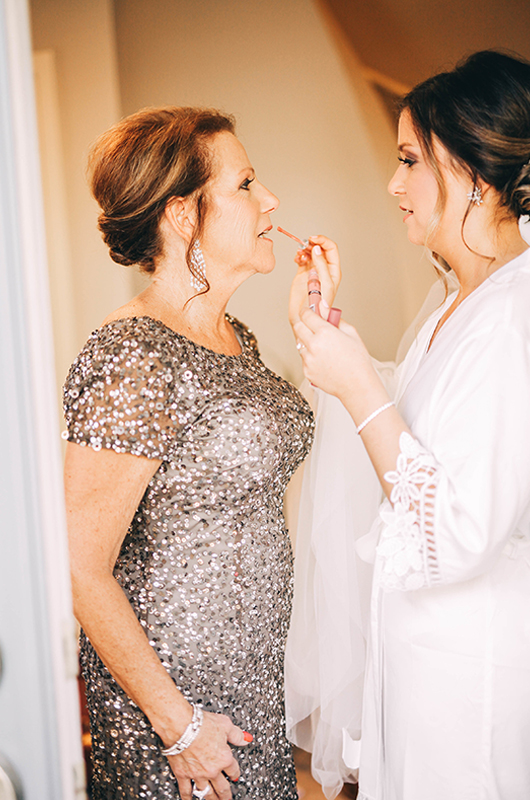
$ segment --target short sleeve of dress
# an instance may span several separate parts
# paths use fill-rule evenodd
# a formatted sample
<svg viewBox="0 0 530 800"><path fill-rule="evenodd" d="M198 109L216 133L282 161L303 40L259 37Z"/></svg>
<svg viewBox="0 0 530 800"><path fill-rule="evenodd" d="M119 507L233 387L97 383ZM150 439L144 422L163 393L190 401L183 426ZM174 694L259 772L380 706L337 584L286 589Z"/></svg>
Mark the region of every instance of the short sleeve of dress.
<svg viewBox="0 0 530 800"><path fill-rule="evenodd" d="M179 418L174 397L176 393L172 360L165 346L161 331L138 319L126 319L111 323L94 332L70 369L64 388L64 409L69 441L98 450L106 448L117 452L161 459L165 456L179 426Z"/></svg>

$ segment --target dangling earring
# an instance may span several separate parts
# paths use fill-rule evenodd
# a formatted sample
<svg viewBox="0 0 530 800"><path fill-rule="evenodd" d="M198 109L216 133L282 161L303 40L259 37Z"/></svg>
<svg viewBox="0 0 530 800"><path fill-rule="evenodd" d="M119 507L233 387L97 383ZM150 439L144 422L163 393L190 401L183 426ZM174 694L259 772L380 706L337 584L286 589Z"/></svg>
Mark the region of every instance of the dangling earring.
<svg viewBox="0 0 530 800"><path fill-rule="evenodd" d="M198 291L201 291L206 288L208 284L206 278L206 267L203 254L198 240L195 240L192 250L190 258L193 269L193 272L190 271L190 282L192 287Z"/></svg>
<svg viewBox="0 0 530 800"><path fill-rule="evenodd" d="M480 206L483 202L482 195L482 191L480 186L474 185L473 190L468 193L467 197L469 201L478 206Z"/></svg>

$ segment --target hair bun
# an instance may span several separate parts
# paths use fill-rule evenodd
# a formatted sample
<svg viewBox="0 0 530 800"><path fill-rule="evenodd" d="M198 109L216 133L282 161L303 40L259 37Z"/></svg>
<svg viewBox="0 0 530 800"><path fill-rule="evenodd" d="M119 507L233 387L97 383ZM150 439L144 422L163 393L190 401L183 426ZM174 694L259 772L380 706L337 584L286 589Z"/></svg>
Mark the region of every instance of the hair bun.
<svg viewBox="0 0 530 800"><path fill-rule="evenodd" d="M125 256L115 250L111 248L109 250L109 254L112 260L117 263L123 266L131 266L137 263L137 259L132 259Z"/></svg>
<svg viewBox="0 0 530 800"><path fill-rule="evenodd" d="M530 159L523 166L520 170L515 182L511 195L511 205L518 216L526 216L530 215Z"/></svg>
<svg viewBox="0 0 530 800"><path fill-rule="evenodd" d="M156 258L164 251L159 222L169 197L189 196L203 189L212 174L213 158L207 142L217 133L224 132L234 133L234 120L216 109L164 107L143 110L123 119L99 137L92 149L89 160L89 175L92 192L103 213L99 216L99 228L115 262L126 267L137 264L147 273L154 271ZM199 225L201 220L199 202L197 198Z"/></svg>

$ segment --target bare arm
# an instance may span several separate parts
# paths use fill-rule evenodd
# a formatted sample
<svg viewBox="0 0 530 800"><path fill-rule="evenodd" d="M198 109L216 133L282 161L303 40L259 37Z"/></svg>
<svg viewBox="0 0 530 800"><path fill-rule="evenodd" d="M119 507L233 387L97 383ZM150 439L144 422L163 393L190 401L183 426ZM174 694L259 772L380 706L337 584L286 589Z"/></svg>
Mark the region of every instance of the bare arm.
<svg viewBox="0 0 530 800"><path fill-rule="evenodd" d="M75 615L101 658L115 679L129 696L144 712L167 748L178 740L191 720L192 707L178 690L153 650L128 600L113 575L113 569L128 528L149 482L160 465L160 460L119 453L107 449L97 452L90 448L68 443L65 470L65 486ZM226 800L232 796L223 772L235 781L239 775L239 768L227 743L245 745L244 734L223 715L206 714L201 732L191 747L180 755L169 759L185 800L191 797L191 779L198 780L200 786L210 781L218 797Z"/></svg>
<svg viewBox="0 0 530 800"><path fill-rule="evenodd" d="M310 238L311 258L307 249L298 251L295 260L298 265L298 271L292 283L289 306L289 316L296 338L305 347L301 352L304 365L304 374L314 385L339 398L357 425L361 424L371 413L389 401L389 396L357 331L351 326L341 321L340 332L323 322L318 316L307 309L307 276L310 268L316 268L321 282L324 303L321 307L321 316L326 317L325 303L329 306L333 303L341 279L340 260L336 244L326 237L318 236ZM395 468L397 457L400 451L399 438L402 432L410 431L395 408L391 408L362 430L362 439L385 492L389 496L392 486L384 478L385 473ZM315 252L313 247L318 244L321 248L321 253Z"/></svg>
<svg viewBox="0 0 530 800"><path fill-rule="evenodd" d="M339 331L308 309L301 312L301 320L294 325L295 334L304 347L301 351L306 376L312 383L339 398L358 426L374 411L389 402L390 398L357 331L350 325L341 321ZM395 469L400 449L400 435L410 430L397 410L392 407L378 416L363 429L361 436L385 493L389 497L393 486L385 480L385 474Z"/></svg>

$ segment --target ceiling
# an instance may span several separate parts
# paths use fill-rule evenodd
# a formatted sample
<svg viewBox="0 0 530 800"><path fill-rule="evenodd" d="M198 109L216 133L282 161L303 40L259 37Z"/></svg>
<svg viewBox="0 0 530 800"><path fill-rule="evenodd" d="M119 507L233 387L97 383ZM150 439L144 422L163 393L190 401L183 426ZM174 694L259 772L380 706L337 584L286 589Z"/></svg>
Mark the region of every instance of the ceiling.
<svg viewBox="0 0 530 800"><path fill-rule="evenodd" d="M451 68L461 57L478 50L492 48L503 48L516 52L530 60L530 0L323 0L336 18L363 64L382 73L392 79L410 86L446 68Z"/></svg>

